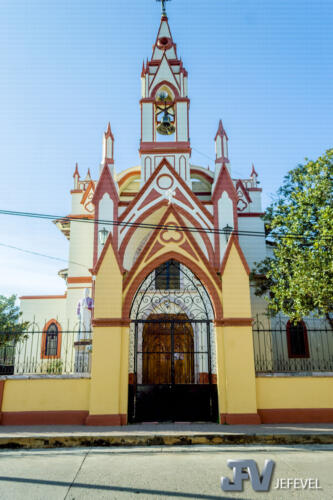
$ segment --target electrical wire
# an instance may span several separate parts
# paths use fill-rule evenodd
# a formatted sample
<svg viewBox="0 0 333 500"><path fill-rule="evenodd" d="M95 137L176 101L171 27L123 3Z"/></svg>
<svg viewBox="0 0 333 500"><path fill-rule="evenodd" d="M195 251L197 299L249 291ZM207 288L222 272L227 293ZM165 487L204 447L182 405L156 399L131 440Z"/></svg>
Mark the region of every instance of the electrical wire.
<svg viewBox="0 0 333 500"><path fill-rule="evenodd" d="M215 164L216 159L214 159L205 153L202 152L193 146L191 144L191 149L192 149L198 153L199 154L205 157ZM233 168L232 167L232 172L243 177L243 174ZM213 172L212 170L211 172Z"/></svg>
<svg viewBox="0 0 333 500"><path fill-rule="evenodd" d="M0 215L4 215L25 217L55 221L60 220L66 222L98 223L100 225L109 226L126 226L145 229L150 229L171 230L187 232L198 233L225 235L232 233L238 236L267 237L266 233L263 231L257 231L235 230L231 228L215 229L217 228L200 228L184 226L178 226L170 224L154 224L120 221L116 221L105 219L91 219L87 217L78 218L75 216L58 216L49 214L24 212L4 210L0 209ZM288 238L304 240L310 239L303 234L291 233L287 233L285 234L274 234L273 238ZM321 240L333 240L333 236L321 236Z"/></svg>
<svg viewBox="0 0 333 500"><path fill-rule="evenodd" d="M78 263L74 261L70 261L67 259L63 259L58 257L52 256L38 252L25 249L15 246L2 243L0 243L0 246L7 248L16 250L25 253L41 257L43 257L54 260L60 261L77 265L86 268L88 267L80 263Z"/></svg>

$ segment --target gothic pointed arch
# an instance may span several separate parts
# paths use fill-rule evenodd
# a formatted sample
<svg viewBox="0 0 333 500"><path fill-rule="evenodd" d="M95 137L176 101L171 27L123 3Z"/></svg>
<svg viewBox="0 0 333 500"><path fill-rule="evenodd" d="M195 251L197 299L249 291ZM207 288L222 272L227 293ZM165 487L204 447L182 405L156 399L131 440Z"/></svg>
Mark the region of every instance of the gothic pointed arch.
<svg viewBox="0 0 333 500"><path fill-rule="evenodd" d="M155 269L162 264L172 259L186 266L206 288L213 306L214 316L215 321L223 318L222 304L215 285L209 276L201 267L188 257L180 253L172 251L164 254L158 257L145 266L134 278L126 291L123 303L123 318L129 318L133 299L138 289L147 276Z"/></svg>

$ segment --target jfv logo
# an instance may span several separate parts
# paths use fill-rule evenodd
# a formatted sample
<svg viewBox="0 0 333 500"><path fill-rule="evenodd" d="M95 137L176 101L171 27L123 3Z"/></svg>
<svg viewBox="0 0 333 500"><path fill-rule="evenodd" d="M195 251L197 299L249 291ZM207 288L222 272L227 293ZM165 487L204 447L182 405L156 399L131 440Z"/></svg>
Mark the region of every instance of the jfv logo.
<svg viewBox="0 0 333 500"><path fill-rule="evenodd" d="M233 481L226 477L221 477L221 487L223 491L243 491L243 481L250 479L253 489L258 492L269 491L275 462L271 460L266 460L262 474L260 475L256 462L253 460L228 460L227 463L228 467L233 470Z"/></svg>

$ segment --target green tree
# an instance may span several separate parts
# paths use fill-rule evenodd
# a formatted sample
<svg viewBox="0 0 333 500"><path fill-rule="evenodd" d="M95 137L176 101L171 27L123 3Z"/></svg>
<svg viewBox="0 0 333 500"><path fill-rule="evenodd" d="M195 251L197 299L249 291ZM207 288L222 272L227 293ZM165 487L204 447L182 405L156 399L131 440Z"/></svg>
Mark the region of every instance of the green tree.
<svg viewBox="0 0 333 500"><path fill-rule="evenodd" d="M11 345L22 339L26 337L25 333L29 325L29 322L20 322L20 318L22 314L19 309L19 307L15 305L16 300L16 296L14 295L7 297L0 295L0 347L2 346Z"/></svg>
<svg viewBox="0 0 333 500"><path fill-rule="evenodd" d="M333 321L331 315L333 308L333 148L314 162L306 159L307 163L299 166L289 172L284 179L283 185L278 191L277 199L268 208L264 217L268 234L268 240L273 246L273 257L256 264L251 276L258 296L264 295L268 303L268 309L271 314L283 313L296 321L311 313L318 317L326 316L333 329Z"/></svg>

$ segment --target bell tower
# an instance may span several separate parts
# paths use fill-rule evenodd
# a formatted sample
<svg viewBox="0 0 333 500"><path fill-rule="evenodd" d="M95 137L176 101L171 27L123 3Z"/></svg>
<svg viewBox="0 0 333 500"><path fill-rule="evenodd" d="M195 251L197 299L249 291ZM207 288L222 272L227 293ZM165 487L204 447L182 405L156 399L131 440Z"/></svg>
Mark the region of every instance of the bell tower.
<svg viewBox="0 0 333 500"><path fill-rule="evenodd" d="M151 59L143 64L141 76L141 134L140 151L141 163L141 182L143 186L165 157L172 166L187 184L191 187L189 160L191 155L189 132L189 113L190 101L188 97L188 74L177 54L177 47L173 40L165 7L166 0L162 0L162 17L156 40L154 45Z"/></svg>

